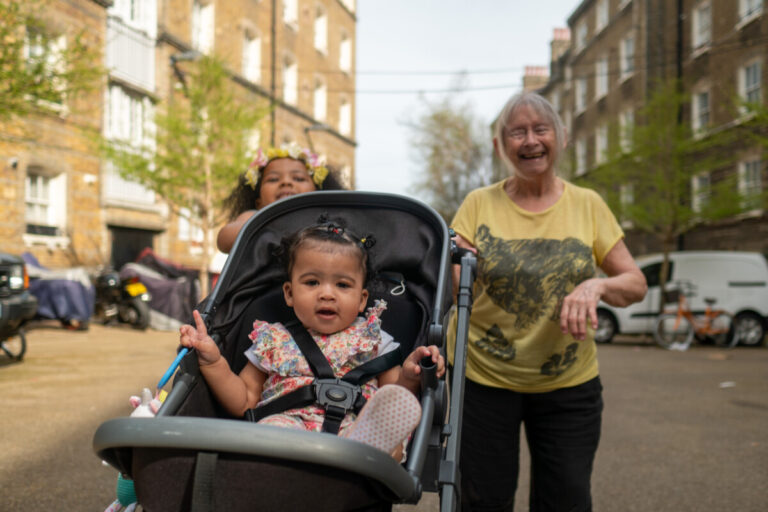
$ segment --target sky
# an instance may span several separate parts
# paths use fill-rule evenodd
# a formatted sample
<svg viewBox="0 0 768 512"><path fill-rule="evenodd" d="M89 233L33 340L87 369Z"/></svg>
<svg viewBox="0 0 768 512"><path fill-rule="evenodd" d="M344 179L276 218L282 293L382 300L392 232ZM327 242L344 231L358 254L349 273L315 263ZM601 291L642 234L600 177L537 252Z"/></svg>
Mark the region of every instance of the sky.
<svg viewBox="0 0 768 512"><path fill-rule="evenodd" d="M457 98L471 103L478 118L489 125L508 98L522 89L522 76L526 65L549 66L553 28L567 27L567 20L582 0L358 0L357 5L356 156L356 189L400 194L418 197L412 190L413 176L418 170L408 143L408 130L402 122L421 112L419 91L423 91L429 100L438 100L450 93L442 92L450 87L459 72L467 72L466 90Z"/></svg>

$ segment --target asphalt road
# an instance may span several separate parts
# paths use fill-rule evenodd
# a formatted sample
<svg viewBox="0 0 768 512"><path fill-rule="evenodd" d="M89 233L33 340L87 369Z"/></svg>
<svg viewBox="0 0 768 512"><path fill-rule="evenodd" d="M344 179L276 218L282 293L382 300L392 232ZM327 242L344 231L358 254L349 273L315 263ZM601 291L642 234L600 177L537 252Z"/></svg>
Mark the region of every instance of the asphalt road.
<svg viewBox="0 0 768 512"><path fill-rule="evenodd" d="M600 347L601 372L605 391L605 408L602 439L593 476L594 511L601 512L654 512L718 511L763 512L768 509L768 348L739 348L728 351L696 346L684 353L664 351L643 340L626 340ZM172 332L139 332L126 328L108 328L94 325L87 332L67 331L56 326L33 328L28 334L29 351L23 362L11 364L0 358L0 394L4 410L0 416L0 511L72 510L101 512L115 497L116 470L103 466L91 447L93 433L103 420L131 413L128 396L139 393L142 387L154 387L174 355L178 336ZM396 506L396 511L438 511L436 495L426 495L418 506ZM522 474L517 499L517 511L527 510L527 475Z"/></svg>

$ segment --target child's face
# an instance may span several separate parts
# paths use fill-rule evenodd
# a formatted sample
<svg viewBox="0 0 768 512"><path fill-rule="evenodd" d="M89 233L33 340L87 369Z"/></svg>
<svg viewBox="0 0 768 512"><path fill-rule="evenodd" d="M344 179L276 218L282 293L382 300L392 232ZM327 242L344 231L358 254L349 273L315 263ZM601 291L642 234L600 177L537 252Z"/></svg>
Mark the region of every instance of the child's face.
<svg viewBox="0 0 768 512"><path fill-rule="evenodd" d="M364 272L361 266L360 256L348 248L331 243L314 242L298 249L295 255L290 281L284 283L283 289L287 305L293 308L298 319L306 327L324 334L331 334L342 330L349 326L359 314L364 311L368 296L367 290L363 289Z"/></svg>
<svg viewBox="0 0 768 512"><path fill-rule="evenodd" d="M280 158L270 161L263 171L260 188L258 208L266 206L282 198L301 193L315 191L316 188L303 162L289 158Z"/></svg>

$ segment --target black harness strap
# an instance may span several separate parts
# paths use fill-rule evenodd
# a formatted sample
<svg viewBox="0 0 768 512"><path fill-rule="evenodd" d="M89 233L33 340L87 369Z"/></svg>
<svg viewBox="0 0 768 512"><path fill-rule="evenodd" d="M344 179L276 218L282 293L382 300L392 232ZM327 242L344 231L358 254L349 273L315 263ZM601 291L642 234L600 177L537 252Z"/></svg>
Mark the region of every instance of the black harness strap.
<svg viewBox="0 0 768 512"><path fill-rule="evenodd" d="M284 324L287 330L288 330L307 361L313 374L318 378L324 379L335 378L335 375L331 366L327 359L307 330L296 320Z"/></svg>
<svg viewBox="0 0 768 512"><path fill-rule="evenodd" d="M324 432L336 434L344 418L349 411L360 412L366 401L359 386L381 373L400 364L401 356L399 348L365 363L347 373L340 379L336 378L328 361L307 330L296 320L285 325L307 361L316 379L311 385L305 386L271 401L257 408L246 411L245 419L255 422L270 415L297 408L318 404L325 409Z"/></svg>
<svg viewBox="0 0 768 512"><path fill-rule="evenodd" d="M402 359L402 355L399 346L398 348L368 361L345 374L342 378L343 381L361 385L380 374L400 364Z"/></svg>
<svg viewBox="0 0 768 512"><path fill-rule="evenodd" d="M212 512L215 510L213 497L214 479L218 454L210 452L198 452L197 454L193 482L193 486L190 512Z"/></svg>

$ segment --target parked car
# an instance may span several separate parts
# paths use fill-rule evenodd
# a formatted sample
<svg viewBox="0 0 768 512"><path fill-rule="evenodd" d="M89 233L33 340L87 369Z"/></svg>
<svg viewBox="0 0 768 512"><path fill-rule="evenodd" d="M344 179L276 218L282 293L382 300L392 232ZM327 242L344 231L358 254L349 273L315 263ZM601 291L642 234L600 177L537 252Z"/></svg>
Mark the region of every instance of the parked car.
<svg viewBox="0 0 768 512"><path fill-rule="evenodd" d="M762 254L754 252L716 251L683 251L670 253L670 263L668 287L674 287L675 281L687 281L693 284L696 290L694 296L688 297L693 313L702 313L705 308L704 298L716 298L715 307L732 313L735 319L734 324L741 345L760 345L766 336L766 323L768 319L768 263ZM648 282L648 292L643 301L624 308L617 308L601 302L598 306L598 328L595 335L598 342L610 342L616 334L639 334L652 332L658 315L661 297L660 292L660 273L664 254L652 254L637 258L637 262Z"/></svg>
<svg viewBox="0 0 768 512"><path fill-rule="evenodd" d="M37 299L29 293L29 281L26 271L24 261L20 257L6 253L0 251L0 352L6 356L20 360L26 350L26 338L21 327L24 322L33 318L37 309Z"/></svg>

